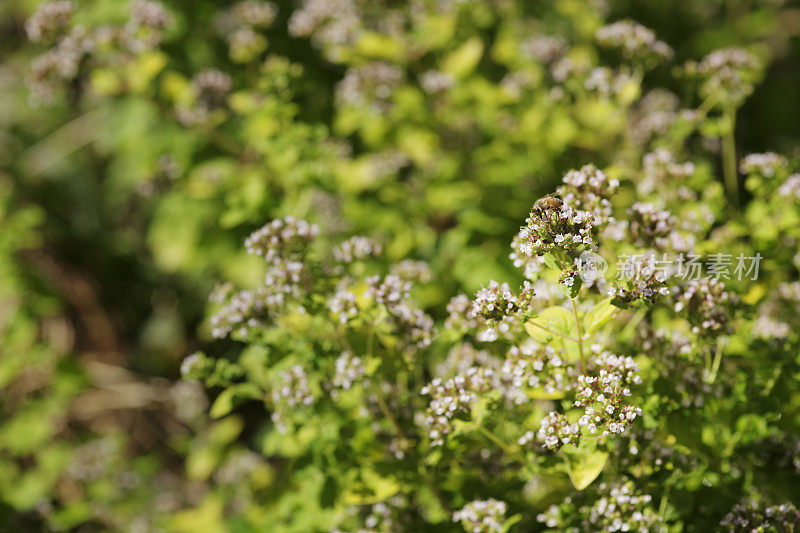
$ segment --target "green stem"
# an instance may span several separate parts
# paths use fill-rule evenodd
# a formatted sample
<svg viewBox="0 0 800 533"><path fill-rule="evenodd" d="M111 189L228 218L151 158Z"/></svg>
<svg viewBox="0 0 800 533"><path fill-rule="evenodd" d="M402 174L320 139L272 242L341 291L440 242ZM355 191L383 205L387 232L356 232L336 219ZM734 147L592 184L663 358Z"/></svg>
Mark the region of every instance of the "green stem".
<svg viewBox="0 0 800 533"><path fill-rule="evenodd" d="M527 462L518 452L514 450L490 431L483 426L479 426L478 428L481 433L498 446L508 455L513 457L523 464Z"/></svg>
<svg viewBox="0 0 800 533"><path fill-rule="evenodd" d="M577 336L577 342L582 371L585 371L586 367L586 363L584 354L583 349L582 334L580 325L580 321L578 315L577 310L574 299L570 299L573 315L575 319Z"/></svg>
<svg viewBox="0 0 800 533"><path fill-rule="evenodd" d="M731 107L727 107L722 114L725 121L725 129L722 138L722 159L724 180L731 202L734 207L738 207L740 203L735 141L735 129L736 113L735 109Z"/></svg>

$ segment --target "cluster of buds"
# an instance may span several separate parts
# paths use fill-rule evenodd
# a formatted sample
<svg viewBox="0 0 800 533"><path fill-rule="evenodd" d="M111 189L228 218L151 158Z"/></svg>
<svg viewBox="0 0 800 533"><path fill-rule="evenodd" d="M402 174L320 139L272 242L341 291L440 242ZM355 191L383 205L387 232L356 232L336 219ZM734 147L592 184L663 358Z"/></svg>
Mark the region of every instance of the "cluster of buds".
<svg viewBox="0 0 800 533"><path fill-rule="evenodd" d="M752 93L756 77L761 69L762 65L760 59L746 50L738 48L724 48L710 53L697 65L690 63L686 69L691 73L696 72L702 79L700 90L702 96L718 98L723 105L729 105L738 106L748 96Z"/></svg>
<svg viewBox="0 0 800 533"><path fill-rule="evenodd" d="M467 532L472 533L500 533L504 531L503 526L507 509L507 503L490 498L486 500L476 500L469 503L453 514L453 521L462 525Z"/></svg>
<svg viewBox="0 0 800 533"><path fill-rule="evenodd" d="M517 236L516 250L519 255L529 258L551 254L557 257L574 253L576 250L588 248L592 249L597 248L594 237L595 229L593 223L593 215L589 212L577 210L565 205L558 197L545 197L536 202L525 225L520 230Z"/></svg>
<svg viewBox="0 0 800 533"><path fill-rule="evenodd" d="M762 510L755 506L748 506L737 504L724 518L720 524L722 531L731 532L747 531L752 532L788 532L800 530L800 511L791 503L767 507Z"/></svg>
<svg viewBox="0 0 800 533"><path fill-rule="evenodd" d="M280 384L272 392L273 412L270 419L276 424L276 429L281 433L285 433L287 416L301 406L309 406L315 401L310 389L306 372L301 365L294 365L288 369L279 373Z"/></svg>
<svg viewBox="0 0 800 533"><path fill-rule="evenodd" d="M788 161L786 157L772 152L756 153L745 156L740 162L740 172L743 174L758 174L765 177L770 178L774 177L784 171L788 165Z"/></svg>
<svg viewBox="0 0 800 533"><path fill-rule="evenodd" d="M615 280L610 283L607 289L607 294L613 298L613 304L622 307L626 307L639 304L650 305L654 304L663 296L670 294L670 289L667 284L667 274L646 264L628 277L631 279Z"/></svg>
<svg viewBox="0 0 800 533"><path fill-rule="evenodd" d="M663 249L669 245L669 239L676 221L669 211L657 209L652 203L635 202L628 210L629 217L628 226L630 237L635 245Z"/></svg>
<svg viewBox="0 0 800 533"><path fill-rule="evenodd" d="M601 27L595 34L596 39L602 46L619 49L625 59L646 62L658 62L671 59L673 51L666 43L657 39L653 31L631 20L623 20Z"/></svg>
<svg viewBox="0 0 800 533"><path fill-rule="evenodd" d="M580 212L588 212L591 216L592 223L596 226L600 226L611 220L612 214L610 198L620 185L619 181L615 178L609 178L604 172L590 164L584 166L577 170L570 170L563 178L563 185L557 189L557 195L563 200L564 204L569 206Z"/></svg>
<svg viewBox="0 0 800 533"><path fill-rule="evenodd" d="M354 236L342 242L333 249L333 254L336 261L343 263L350 263L372 257L380 256L381 250L381 246L371 239L363 236Z"/></svg>
<svg viewBox="0 0 800 533"><path fill-rule="evenodd" d="M737 303L737 296L725 290L724 283L714 278L704 278L697 280L690 280L680 288L675 297L676 301L674 307L675 311L684 315L691 325L693 333L725 333L730 320L733 306Z"/></svg>
<svg viewBox="0 0 800 533"><path fill-rule="evenodd" d="M631 395L630 387L642 383L638 371L638 366L632 358L617 356L608 352L603 352L593 357L590 362L591 373L579 375L575 389L575 400L573 406L583 408L583 415L575 422L571 422L563 413L551 412L542 419L538 436L543 445L552 450L556 450L568 444L578 445L584 431L590 436L605 436L622 433L642 412L640 408L627 404L627 400Z"/></svg>
<svg viewBox="0 0 800 533"><path fill-rule="evenodd" d="M421 394L432 397L426 411L425 421L431 441L430 446L439 446L443 444L445 439L454 429L453 421L469 416L472 407L482 394L492 389L496 376L495 371L489 368L473 366L463 373L446 380L437 377L421 389Z"/></svg>
<svg viewBox="0 0 800 533"><path fill-rule="evenodd" d="M553 530L564 531L642 532L655 531L664 519L651 507L652 499L650 495L637 493L633 483L629 481L610 487L604 483L599 486L599 490L607 493L595 501L593 505L578 508L569 497L560 505L552 505L545 512L538 515L537 520Z"/></svg>
<svg viewBox="0 0 800 533"><path fill-rule="evenodd" d="M227 107L227 99L232 87L232 80L229 75L215 69L205 69L195 75L191 80L192 102L187 106L179 106L177 110L178 119L186 126L207 122Z"/></svg>
<svg viewBox="0 0 800 533"><path fill-rule="evenodd" d="M342 105L360 108L371 108L378 111L385 111L391 108L391 97L395 90L403 82L403 72L399 67L385 62L372 62L362 66L350 68L336 90L336 98Z"/></svg>

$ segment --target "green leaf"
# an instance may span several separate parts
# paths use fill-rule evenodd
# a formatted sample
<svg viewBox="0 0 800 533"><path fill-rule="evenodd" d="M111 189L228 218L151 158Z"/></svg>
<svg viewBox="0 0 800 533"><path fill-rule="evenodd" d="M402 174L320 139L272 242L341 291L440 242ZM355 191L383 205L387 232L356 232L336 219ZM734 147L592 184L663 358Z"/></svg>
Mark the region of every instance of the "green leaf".
<svg viewBox="0 0 800 533"><path fill-rule="evenodd" d="M483 53L483 44L480 38L476 36L466 41L443 60L442 71L452 75L457 78L463 78L472 72L475 68L480 60Z"/></svg>
<svg viewBox="0 0 800 533"><path fill-rule="evenodd" d="M572 299L576 298L580 289L582 285L582 281L580 277L575 276L574 279L573 285L569 286L559 282L558 286L567 297Z"/></svg>
<svg viewBox="0 0 800 533"><path fill-rule="evenodd" d="M554 335L537 326L537 324L558 334L569 336L573 336L574 320L571 314L564 308L558 306L554 306L544 310L537 316L533 319L525 323L525 328L530 336L539 342L546 342L554 337Z"/></svg>
<svg viewBox="0 0 800 533"><path fill-rule="evenodd" d="M388 499L400 490L400 484L392 478L383 477L374 471L367 469L363 469L360 474L360 478L349 484L348 488L342 493L342 502L348 505L362 505L376 503Z"/></svg>
<svg viewBox="0 0 800 533"><path fill-rule="evenodd" d="M601 451L593 451L589 452L580 450L572 453L565 453L564 458L568 473L573 486L578 490L582 490L589 486L601 473L609 457L608 453Z"/></svg>
<svg viewBox="0 0 800 533"><path fill-rule="evenodd" d="M618 308L612 304L612 297L608 297L595 305L589 312L587 312L583 320L583 329L588 334L594 333L611 319Z"/></svg>
<svg viewBox="0 0 800 533"><path fill-rule="evenodd" d="M260 394L258 387L254 384L250 383L242 383L223 390L221 394L217 397L212 406L209 413L212 418L220 418L230 413L234 408L248 399L258 398Z"/></svg>

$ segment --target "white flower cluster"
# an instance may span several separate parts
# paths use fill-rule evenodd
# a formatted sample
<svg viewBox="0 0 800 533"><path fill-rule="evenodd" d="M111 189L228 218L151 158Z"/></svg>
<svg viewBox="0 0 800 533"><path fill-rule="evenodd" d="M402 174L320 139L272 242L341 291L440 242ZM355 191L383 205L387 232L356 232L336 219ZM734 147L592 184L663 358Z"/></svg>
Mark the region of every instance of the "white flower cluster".
<svg viewBox="0 0 800 533"><path fill-rule="evenodd" d="M792 198L796 200L800 200L800 173L796 173L789 176L783 184L778 189L778 194L786 198Z"/></svg>
<svg viewBox="0 0 800 533"><path fill-rule="evenodd" d="M403 82L403 71L398 67L389 63L377 61L348 69L343 80L339 84L336 90L336 98L341 104L360 108L367 107L379 111L387 111L391 106L390 100L395 89Z"/></svg>
<svg viewBox="0 0 800 533"><path fill-rule="evenodd" d="M543 418L538 434L539 439L548 449L558 449L567 444L577 445L584 431L590 435L605 436L622 433L642 412L640 408L625 403L631 395L630 386L642 383L638 371L638 366L632 358L617 356L608 352L603 352L593 357L590 363L593 368L591 375L578 375L573 406L583 408L583 415L575 422L570 422L564 414L552 412Z"/></svg>
<svg viewBox="0 0 800 533"><path fill-rule="evenodd" d="M674 187L674 183L679 183L694 174L695 170L694 164L690 162L678 163L673 153L663 148L659 148L654 151L645 154L642 161L643 171L643 177L637 184L637 188L641 194L650 194L656 192L663 193L663 187Z"/></svg>
<svg viewBox="0 0 800 533"><path fill-rule="evenodd" d="M327 299L327 308L338 318L340 323L345 324L349 320L358 316L357 296L344 284L340 284L335 293Z"/></svg>
<svg viewBox="0 0 800 533"><path fill-rule="evenodd" d="M496 375L493 369L473 366L465 372L450 379L435 378L427 385L421 389L421 394L430 396L431 400L426 412L425 423L428 428L431 446L438 446L444 444L444 438L453 431L452 421L460 417L464 417L469 414L473 404L478 400L481 394L491 389Z"/></svg>
<svg viewBox="0 0 800 533"><path fill-rule="evenodd" d="M239 24L249 26L261 28L269 27L275 19L277 12L277 7L273 4L269 2L257 0L244 0L236 3L232 6L231 11Z"/></svg>
<svg viewBox="0 0 800 533"><path fill-rule="evenodd" d="M676 301L674 306L675 312L683 313L691 325L693 333L720 333L724 332L729 323L732 312L731 308L737 301L736 296L725 290L724 283L714 278L702 278L700 279L687 281L676 294Z"/></svg>
<svg viewBox="0 0 800 533"><path fill-rule="evenodd" d="M76 26L66 34L60 37L54 47L32 60L30 83L34 98L40 102L51 102L59 87L77 78L83 61L95 48L95 39L81 26Z"/></svg>
<svg viewBox="0 0 800 533"><path fill-rule="evenodd" d="M193 100L190 104L180 104L176 110L179 121L186 126L190 126L208 121L214 113L227 107L227 99L233 85L231 77L220 70L208 68L199 72L191 79L191 88Z"/></svg>
<svg viewBox="0 0 800 533"><path fill-rule="evenodd" d="M288 25L290 35L297 37L311 37L312 41L316 46L331 45L341 45L353 42L362 26L361 15L354 0L304 0L302 7L291 15Z"/></svg>
<svg viewBox="0 0 800 533"><path fill-rule="evenodd" d="M565 204L579 211L584 211L590 213L592 217L592 223L596 226L603 225L612 219L611 205L610 198L616 191L621 183L615 178L609 178L604 172L590 164L584 166L577 170L569 170L562 179L564 185L558 188L557 193Z"/></svg>
<svg viewBox="0 0 800 533"><path fill-rule="evenodd" d="M668 211L656 208L653 204L644 202L635 202L628 210L629 217L628 226L631 239L638 246L650 246L662 249L666 248L670 241L670 236L676 221L672 214Z"/></svg>
<svg viewBox="0 0 800 533"><path fill-rule="evenodd" d="M470 330L478 327L478 320L472 315L471 311L473 307L473 301L466 294L460 294L451 298L446 307L448 313L448 317L445 321L445 329L451 329Z"/></svg>
<svg viewBox="0 0 800 533"><path fill-rule="evenodd" d="M591 507L585 506L577 508L572 499L567 497L561 505L552 505L545 512L538 515L537 520L545 525L553 531L586 531L619 532L634 532L645 533L656 530L664 519L651 508L652 499L650 495L637 493L632 482L629 481L609 488L605 483L599 486L600 491L608 491L606 495L600 497Z"/></svg>
<svg viewBox="0 0 800 533"><path fill-rule="evenodd" d="M512 247L517 253L517 257L531 259L535 256L543 256L550 253L558 254L564 252L568 253L580 247L596 248L594 237L593 215L589 212L576 210L564 204L557 209L536 212L532 212L525 225L520 230Z"/></svg>
<svg viewBox="0 0 800 533"><path fill-rule="evenodd" d="M673 51L666 43L657 39L653 31L631 20L623 20L602 27L596 31L595 37L600 44L607 47L620 49L624 57L629 60L669 60L673 55Z"/></svg>
<svg viewBox="0 0 800 533"><path fill-rule="evenodd" d="M125 28L123 39L132 51L141 51L158 46L163 39L165 30L173 23L173 17L161 3L153 0L134 0L130 6L130 19Z"/></svg>
<svg viewBox="0 0 800 533"><path fill-rule="evenodd" d="M344 263L349 263L380 255L381 251L381 246L370 238L362 236L354 236L342 242L333 249L334 258L338 261Z"/></svg>
<svg viewBox="0 0 800 533"><path fill-rule="evenodd" d="M745 156L740 163L740 172L744 174L759 174L768 178L774 177L779 172L788 166L788 161L786 157L772 152L765 153L756 153Z"/></svg>
<svg viewBox="0 0 800 533"><path fill-rule="evenodd" d="M754 75L761 67L761 61L754 55L746 50L738 48L724 48L712 52L702 59L696 68L703 80L700 90L704 97L716 97L726 103L738 105L753 91Z"/></svg>
<svg viewBox="0 0 800 533"><path fill-rule="evenodd" d="M404 300L408 298L411 287L411 283L402 279L396 275L390 274L381 279L381 276L371 276L365 280L368 286L366 294L378 303L390 308L396 307Z"/></svg>
<svg viewBox="0 0 800 533"><path fill-rule="evenodd" d="M640 495L635 493L633 483L629 482L619 486L610 488L608 496L599 498L589 511L588 522L597 530L612 532L623 531L638 531L643 533L653 530L663 519L649 507L653 497L647 494ZM601 491L605 488L601 484Z"/></svg>
<svg viewBox="0 0 800 533"><path fill-rule="evenodd" d="M667 133L678 117L678 110L681 102L676 95L666 90L658 88L646 93L635 105L631 113L630 128L633 140L640 145L644 145L653 137Z"/></svg>
<svg viewBox="0 0 800 533"><path fill-rule="evenodd" d="M631 264L621 266L624 279L612 281L606 289L606 293L615 299L615 304L626 305L642 302L648 304L652 304L658 301L661 296L669 295L671 291L667 283L670 273L665 269L657 269L649 260L643 260L641 265Z"/></svg>
<svg viewBox="0 0 800 533"><path fill-rule="evenodd" d="M467 318L483 320L490 326L488 330L484 331L483 340L492 341L497 338L497 331L504 333L508 332L513 321L528 311L534 294L533 287L529 282L525 280L518 296L513 293L507 283L500 283L494 280L490 280L489 285L480 289L477 293L471 308L467 313Z"/></svg>
<svg viewBox="0 0 800 533"><path fill-rule="evenodd" d="M25 29L29 40L36 43L51 42L57 36L64 32L69 25L72 15L75 10L75 6L74 2L67 0L60 0L58 1L46 2L40 5L32 16L25 22Z"/></svg>
<svg viewBox="0 0 800 533"><path fill-rule="evenodd" d="M621 94L631 80L630 74L623 71L615 71L608 67L596 67L590 71L583 85L588 91L596 93L600 96L607 98L612 96Z"/></svg>
<svg viewBox="0 0 800 533"><path fill-rule="evenodd" d="M537 34L521 42L520 49L522 55L528 58L533 59L545 64L550 64L562 57L566 51L568 44L563 37L555 35Z"/></svg>
<svg viewBox="0 0 800 533"><path fill-rule="evenodd" d="M212 330L212 335L216 338L224 338L234 332L238 335L244 337L252 330L263 326L271 310L279 309L285 305L288 296L297 296L294 284L284 284L271 286L267 285L248 290L244 290L231 295L218 311L209 320Z"/></svg>
<svg viewBox="0 0 800 533"><path fill-rule="evenodd" d="M297 407L310 405L314 402L314 397L311 393L309 386L307 375L302 366L298 364L291 367L287 370L281 371L279 375L280 383L272 392L272 398L274 411L271 416L272 421L276 424L276 429L281 433L286 432L286 416Z"/></svg>
<svg viewBox="0 0 800 533"><path fill-rule="evenodd" d="M486 500L476 500L469 503L453 514L453 521L462 523L461 524L468 533L500 533L503 529L507 507L505 502L491 498Z"/></svg>
<svg viewBox="0 0 800 533"><path fill-rule="evenodd" d="M453 86L456 80L451 74L445 73L435 70L429 70L420 75L419 82L424 91L430 94L434 94L444 92Z"/></svg>
<svg viewBox="0 0 800 533"><path fill-rule="evenodd" d="M370 298L376 303L384 307L388 313L389 319L394 321L394 325L402 332L401 341L405 348L413 350L423 349L430 345L432 339L434 326L433 319L421 310L413 307L409 302L410 291L412 284L395 274L389 274L382 278L378 276L373 276L366 278L367 289L364 295Z"/></svg>
<svg viewBox="0 0 800 533"><path fill-rule="evenodd" d="M433 278L433 272L430 267L426 262L407 259L394 264L390 268L390 273L399 277L404 280L415 281L422 283L429 283Z"/></svg>
<svg viewBox="0 0 800 533"><path fill-rule="evenodd" d="M361 358L352 354L351 352L345 351L335 360L335 372L331 382L333 386L341 389L348 390L362 378L365 374L366 369Z"/></svg>
<svg viewBox="0 0 800 533"><path fill-rule="evenodd" d="M500 370L502 376L510 378L512 386L517 389L529 389L538 390L547 394L554 394L571 390L573 386L572 381L575 376L575 366L560 357L552 346L541 346L531 340L521 345L512 346L509 350L507 356ZM528 396L524 393L521 397L527 400Z"/></svg>
<svg viewBox="0 0 800 533"><path fill-rule="evenodd" d="M250 475L265 464L262 456L250 450L240 450L231 454L214 473L214 480L223 485L239 485L246 484Z"/></svg>

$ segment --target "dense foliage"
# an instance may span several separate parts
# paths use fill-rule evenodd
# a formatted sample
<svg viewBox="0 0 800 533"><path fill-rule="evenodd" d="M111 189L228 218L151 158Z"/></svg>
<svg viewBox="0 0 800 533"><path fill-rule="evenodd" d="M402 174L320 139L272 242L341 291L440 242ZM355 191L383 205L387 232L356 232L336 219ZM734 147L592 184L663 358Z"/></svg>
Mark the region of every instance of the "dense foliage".
<svg viewBox="0 0 800 533"><path fill-rule="evenodd" d="M800 76L797 9L778 0L668 2L412 0L317 0L178 3L14 0L0 5L3 60L0 71L0 519L3 530L260 531L800 531L796 495L800 493L800 160L796 85Z"/></svg>

